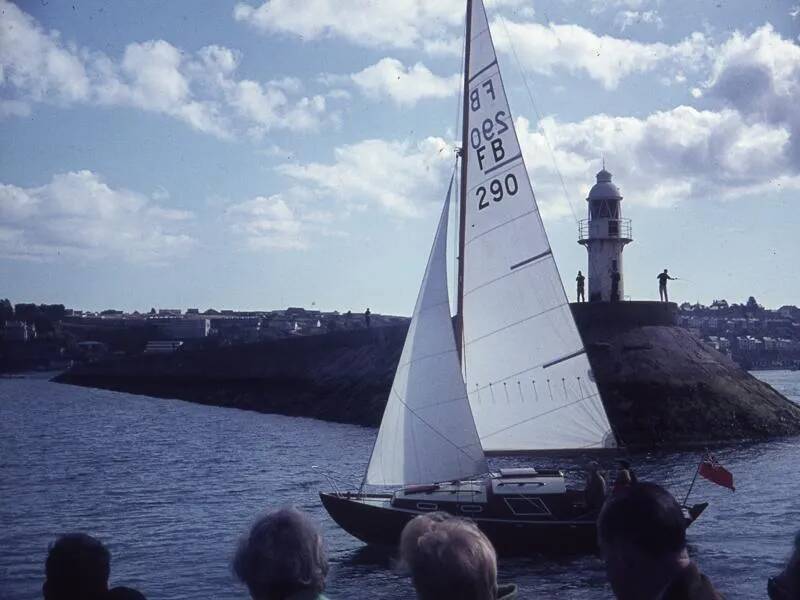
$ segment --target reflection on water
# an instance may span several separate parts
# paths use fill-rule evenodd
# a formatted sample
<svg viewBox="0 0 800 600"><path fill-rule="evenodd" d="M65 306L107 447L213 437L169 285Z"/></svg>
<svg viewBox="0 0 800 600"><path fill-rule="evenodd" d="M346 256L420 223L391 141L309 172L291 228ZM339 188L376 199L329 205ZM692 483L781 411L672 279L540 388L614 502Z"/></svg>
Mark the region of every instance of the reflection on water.
<svg viewBox="0 0 800 600"><path fill-rule="evenodd" d="M336 527L320 507L316 491L328 485L313 465L358 482L367 461L375 431L366 428L248 412L55 384L39 379L9 379L0 383L0 599L39 597L46 546L60 533L75 530L87 531L106 542L113 554L112 582L141 588L149 598L248 598L245 590L234 582L228 565L237 539L258 512L291 503L311 512L323 524L332 563L328 592L334 597L412 598L408 581L394 569L392 557L366 548ZM800 503L797 498L800 475L800 440L786 440L718 449L716 455L736 476L736 493L699 481L691 499L712 504L690 531L691 552L718 587L731 598L765 597L766 574L777 570L789 551L793 531L800 527ZM500 561L501 579L519 584L522 597L609 598L601 561L594 556L555 560L536 557ZM679 498L684 495L699 458L696 452L638 454L632 460L640 478L664 482ZM764 372L757 375L800 402L800 372ZM502 464L525 464L516 458Z"/></svg>

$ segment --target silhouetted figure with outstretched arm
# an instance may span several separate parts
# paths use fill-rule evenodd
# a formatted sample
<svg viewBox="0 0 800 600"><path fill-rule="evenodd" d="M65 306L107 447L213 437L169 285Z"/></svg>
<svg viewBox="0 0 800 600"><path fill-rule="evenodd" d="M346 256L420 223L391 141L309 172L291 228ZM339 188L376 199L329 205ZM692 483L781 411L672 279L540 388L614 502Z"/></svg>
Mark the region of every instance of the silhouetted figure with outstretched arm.
<svg viewBox="0 0 800 600"><path fill-rule="evenodd" d="M666 268L656 277L659 281L659 288L660 300L663 302L668 302L667 281L678 279L672 277L668 275L668 271Z"/></svg>
<svg viewBox="0 0 800 600"><path fill-rule="evenodd" d="M577 302L585 302L585 278L579 269L576 279L577 287Z"/></svg>

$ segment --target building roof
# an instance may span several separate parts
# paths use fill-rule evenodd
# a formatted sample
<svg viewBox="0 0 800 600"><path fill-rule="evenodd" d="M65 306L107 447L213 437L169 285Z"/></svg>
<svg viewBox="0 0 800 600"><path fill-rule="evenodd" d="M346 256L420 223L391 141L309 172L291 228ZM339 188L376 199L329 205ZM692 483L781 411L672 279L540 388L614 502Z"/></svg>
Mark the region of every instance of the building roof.
<svg viewBox="0 0 800 600"><path fill-rule="evenodd" d="M612 199L621 200L622 196L617 186L612 181L612 174L604 168L596 174L596 178L597 182L591 189L587 198L588 201L597 200L607 200Z"/></svg>

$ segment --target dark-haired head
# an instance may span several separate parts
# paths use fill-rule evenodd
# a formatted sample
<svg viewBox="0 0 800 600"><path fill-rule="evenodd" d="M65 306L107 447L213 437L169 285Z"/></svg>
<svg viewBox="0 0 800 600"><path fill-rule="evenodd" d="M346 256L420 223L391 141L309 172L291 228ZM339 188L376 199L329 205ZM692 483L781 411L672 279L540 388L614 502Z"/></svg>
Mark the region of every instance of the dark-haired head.
<svg viewBox="0 0 800 600"><path fill-rule="evenodd" d="M80 598L91 600L101 597L107 593L110 570L110 553L100 541L84 533L72 533L60 537L50 546L45 565L46 580L43 585L43 595L46 600L56 600Z"/></svg>
<svg viewBox="0 0 800 600"><path fill-rule="evenodd" d="M681 507L672 495L660 486L650 483L639 483L627 487L610 498L603 507L598 520L598 536L601 547L620 541L630 544L653 556L657 556L679 552L685 548L685 534L686 524Z"/></svg>
<svg viewBox="0 0 800 600"><path fill-rule="evenodd" d="M605 560L607 573L612 589L619 600L639 600L643 598L658 598L675 574L690 564L685 547L685 523L681 507L668 491L653 483L638 483L620 487L605 503L598 518L598 540Z"/></svg>
<svg viewBox="0 0 800 600"><path fill-rule="evenodd" d="M777 576L769 578L767 589L770 600L796 600L800 595L800 530L795 534L794 543L794 550L782 572Z"/></svg>
<svg viewBox="0 0 800 600"><path fill-rule="evenodd" d="M321 536L316 526L306 514L294 508L285 508L260 517L253 526L248 535L241 540L233 562L233 569L238 578L247 585L252 597L256 600L269 600L285 598L293 594L304 591L320 593L324 588L328 567Z"/></svg>
<svg viewBox="0 0 800 600"><path fill-rule="evenodd" d="M104 598L104 600L146 600L146 597L140 592L132 588L122 586L118 586L111 589Z"/></svg>

